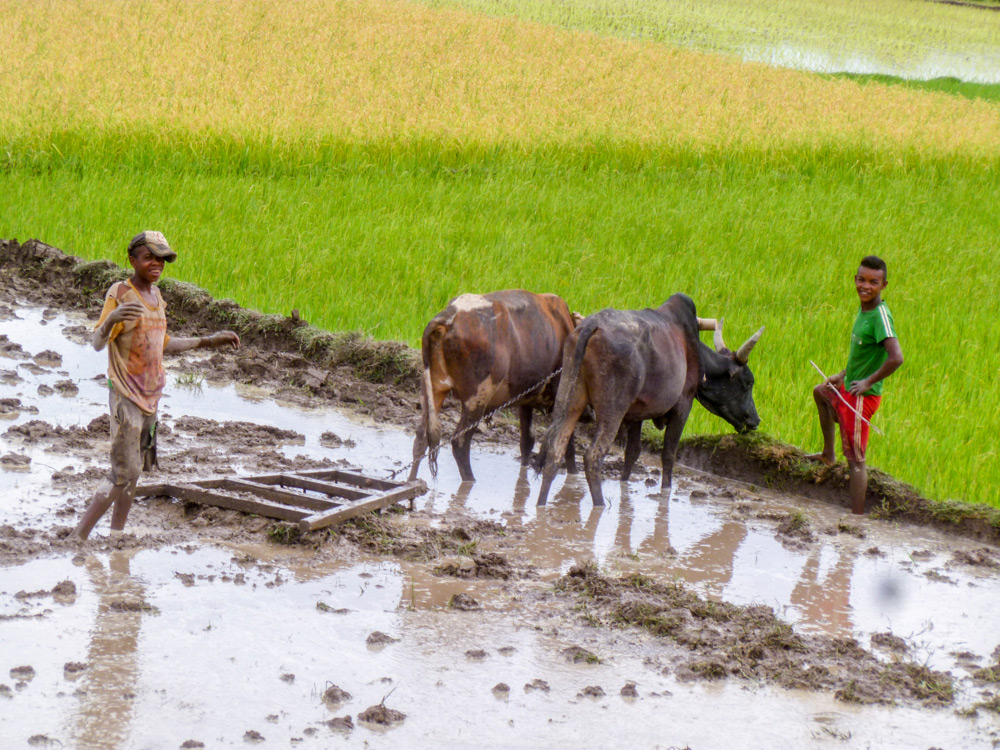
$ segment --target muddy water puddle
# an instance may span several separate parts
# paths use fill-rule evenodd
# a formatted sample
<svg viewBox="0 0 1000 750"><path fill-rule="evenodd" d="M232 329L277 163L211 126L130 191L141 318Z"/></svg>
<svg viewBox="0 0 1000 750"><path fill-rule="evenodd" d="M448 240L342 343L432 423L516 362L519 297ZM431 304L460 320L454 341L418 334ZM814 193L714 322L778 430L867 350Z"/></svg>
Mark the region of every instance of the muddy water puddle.
<svg viewBox="0 0 1000 750"><path fill-rule="evenodd" d="M960 677L960 705L977 697L966 676L1000 644L995 614L1000 585L995 569L968 564L979 545L927 530L855 518L826 505L685 471L668 497L660 496L654 460L630 483L605 481L606 509L592 509L582 476L559 478L548 507L534 506L539 483L510 450L473 442L474 484L462 483L448 451L442 451L438 477L420 469L431 490L416 502L414 521L431 527L471 518L498 522L508 532L497 548L533 573L526 581L468 580L434 574L435 563L345 555L316 559L308 550L200 539L153 548L74 552L65 550L0 569L0 681L10 688L0 701L0 746L21 746L38 734L78 747L176 747L189 738L213 746L338 746L367 742L370 747L600 747L627 742L640 747L796 747L840 740L857 747L990 747L997 727L988 715L968 720L945 710L857 707L820 694L730 683L683 684L660 667L664 643L636 631L584 627L578 617L540 596L573 565L593 560L608 573L639 571L660 581L680 580L707 597L743 604L765 603L801 631L856 637L866 648L873 634L889 632L906 640L912 658ZM106 465L107 438L30 442L8 428L34 421L83 431L107 410L103 355L86 346L84 317L20 306L15 320L0 320L0 331L12 344L0 357L0 397L21 403L0 418L0 456L23 455L31 462L0 465L1 522L22 530L71 523ZM225 452L233 474L254 471L253 452L213 443L211 430L199 437L195 419L268 425L298 434L268 447L283 457L344 460L380 478L409 464L412 435L401 427L359 419L333 409L282 402L261 389L193 378L183 358L172 360L161 415L171 434L161 448L161 462L175 460L195 477L198 451ZM392 729L360 723L357 714L382 701L407 717ZM598 664L568 664L562 650L577 643L602 657ZM468 594L482 606L474 613L448 607L455 594ZM352 694L332 708L321 699L330 682ZM323 722L351 714L354 730L332 729ZM74 583L74 596L47 594L62 580ZM78 487L52 481L57 472L80 475ZM22 680L8 671L29 664L35 676ZM375 631L399 640L368 646ZM620 689L634 681L638 698L623 698ZM722 710L730 722L711 720Z"/></svg>

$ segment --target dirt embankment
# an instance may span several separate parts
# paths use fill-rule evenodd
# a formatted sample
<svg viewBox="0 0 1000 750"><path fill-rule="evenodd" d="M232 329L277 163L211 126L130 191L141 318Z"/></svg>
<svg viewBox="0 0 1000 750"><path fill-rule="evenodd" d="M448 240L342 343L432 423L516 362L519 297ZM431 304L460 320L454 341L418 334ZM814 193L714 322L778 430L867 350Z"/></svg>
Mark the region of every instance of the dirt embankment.
<svg viewBox="0 0 1000 750"><path fill-rule="evenodd" d="M237 356L217 354L195 365L207 377L261 385L290 400L320 400L342 404L380 420L410 426L418 415L419 353L402 342L375 341L357 332L330 333L302 321L295 311L288 317L247 310L228 299L217 300L195 285L167 279L159 284L167 304L171 331L178 335L199 335L222 328L238 331L245 345ZM843 464L827 468L804 461L801 450L758 434L747 436L698 436L683 440L678 459L683 465L770 488L819 499L847 507L847 478ZM12 294L44 305L81 309L96 319L105 289L128 274L110 261L85 262L37 240L0 240L0 278ZM1000 509L979 504L928 500L914 489L873 468L870 473L867 507L877 517L928 525L1000 546ZM513 418L499 414L496 422L476 440L515 444L518 436ZM448 405L442 418L453 427L458 415Z"/></svg>

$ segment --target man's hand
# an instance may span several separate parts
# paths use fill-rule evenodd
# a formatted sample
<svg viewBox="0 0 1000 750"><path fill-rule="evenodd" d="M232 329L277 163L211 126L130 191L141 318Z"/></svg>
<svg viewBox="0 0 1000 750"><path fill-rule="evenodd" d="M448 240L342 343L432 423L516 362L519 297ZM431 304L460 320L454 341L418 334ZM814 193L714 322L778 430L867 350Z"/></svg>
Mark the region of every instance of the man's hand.
<svg viewBox="0 0 1000 750"><path fill-rule="evenodd" d="M204 345L208 347L215 348L226 346L231 346L235 349L239 349L241 344L239 337L235 332L225 330L216 333L204 339L205 343Z"/></svg>

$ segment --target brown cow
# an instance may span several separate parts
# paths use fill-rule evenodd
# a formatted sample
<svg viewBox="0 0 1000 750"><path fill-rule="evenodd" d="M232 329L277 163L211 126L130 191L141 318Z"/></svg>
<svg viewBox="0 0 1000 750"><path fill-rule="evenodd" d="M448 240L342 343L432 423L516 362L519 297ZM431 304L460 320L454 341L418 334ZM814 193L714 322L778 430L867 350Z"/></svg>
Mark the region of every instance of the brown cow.
<svg viewBox="0 0 1000 750"><path fill-rule="evenodd" d="M421 415L413 448L413 463L409 478L415 478L422 457L427 449L432 472L436 474L436 455L441 436L439 415L445 396L452 390L462 405L462 413L452 441L453 452L463 481L474 481L469 455L474 426L488 413L522 394L514 403L519 407L521 462L527 465L534 442L530 431L533 409L551 409L559 376L546 380L560 368L564 341L576 324L566 304L559 296L516 290L505 290L482 295L464 294L450 301L447 307L428 323L422 336L422 356L424 368L421 387ZM566 451L568 468L575 471L572 438Z"/></svg>
<svg viewBox="0 0 1000 750"><path fill-rule="evenodd" d="M720 323L714 326L716 352L700 341L698 332L704 322L697 318L693 301L684 294L675 294L658 308L633 311L606 309L587 317L566 340L562 374L551 425L543 439L536 462L543 474L538 504L545 504L557 463L580 416L588 404L594 409L597 428L594 439L584 456L584 466L594 505L604 505L601 487L603 459L620 429L625 427L626 439L623 480L627 479L640 451L641 422L650 418L664 433L662 456L662 489L669 488L679 439L695 399L740 432L756 429L760 421L752 398L753 376L747 364L748 356L762 333L762 328L734 353L724 346Z"/></svg>

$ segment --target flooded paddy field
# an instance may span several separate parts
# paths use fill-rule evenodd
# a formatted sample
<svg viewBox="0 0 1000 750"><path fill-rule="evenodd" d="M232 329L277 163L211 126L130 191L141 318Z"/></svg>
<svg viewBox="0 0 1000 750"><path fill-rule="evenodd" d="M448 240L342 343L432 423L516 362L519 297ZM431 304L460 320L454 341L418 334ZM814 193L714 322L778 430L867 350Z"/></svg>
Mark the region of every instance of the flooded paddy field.
<svg viewBox="0 0 1000 750"><path fill-rule="evenodd" d="M849 516L837 507L696 472L680 470L671 493L660 495L657 462L645 456L631 483L605 480L606 508L593 509L582 475L558 478L549 506L535 507L539 479L518 464L514 441L477 436L473 449L474 484L461 482L449 451L442 451L438 477L420 469L431 490L407 506L299 537L274 520L159 498L137 501L123 539L112 545L104 518L83 548L64 541L107 468L105 358L86 342L93 321L78 311L42 305L7 289L0 308L0 746L107 748L243 747L692 747L991 748L1000 743L998 700L1000 554L979 542L929 529ZM416 415L410 395L393 396L385 417L360 395L351 411L264 376L249 384L217 377L217 355L196 352L169 360L156 477L183 478L326 466L353 466L379 478L407 468L413 436L403 417ZM274 356L246 348L227 367Z"/></svg>

